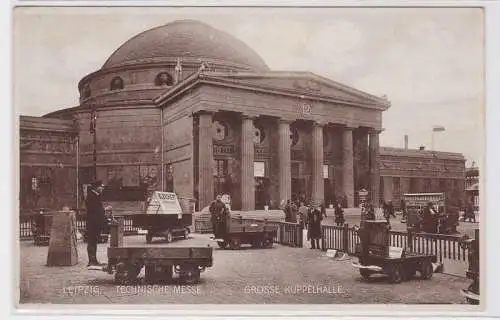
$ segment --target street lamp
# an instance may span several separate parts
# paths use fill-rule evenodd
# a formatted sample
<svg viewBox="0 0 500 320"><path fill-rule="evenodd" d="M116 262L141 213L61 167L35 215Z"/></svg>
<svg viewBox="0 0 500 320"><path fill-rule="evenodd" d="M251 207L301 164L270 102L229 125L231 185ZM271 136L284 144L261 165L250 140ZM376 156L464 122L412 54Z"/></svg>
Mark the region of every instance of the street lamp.
<svg viewBox="0 0 500 320"><path fill-rule="evenodd" d="M434 133L437 132L441 132L445 131L445 128L442 126L433 126L432 131L432 137L431 146L431 150L434 151Z"/></svg>

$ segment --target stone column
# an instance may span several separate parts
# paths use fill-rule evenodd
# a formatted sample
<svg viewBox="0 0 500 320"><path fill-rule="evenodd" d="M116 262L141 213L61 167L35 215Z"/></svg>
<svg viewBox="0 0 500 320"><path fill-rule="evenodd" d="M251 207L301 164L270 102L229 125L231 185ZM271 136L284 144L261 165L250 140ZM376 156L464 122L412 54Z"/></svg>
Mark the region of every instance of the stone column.
<svg viewBox="0 0 500 320"><path fill-rule="evenodd" d="M280 203L284 200L291 200L291 150L290 125L291 121L280 119L279 122L279 144L278 148L279 160L279 189Z"/></svg>
<svg viewBox="0 0 500 320"><path fill-rule="evenodd" d="M323 159L324 155L323 150L323 125L319 123L315 122L312 129L312 200L318 202L324 202L324 190L323 167Z"/></svg>
<svg viewBox="0 0 500 320"><path fill-rule="evenodd" d="M253 118L248 116L244 115L242 119L241 140L241 195L242 211L255 210L255 192L254 169L254 131Z"/></svg>
<svg viewBox="0 0 500 320"><path fill-rule="evenodd" d="M383 197L384 201L392 201L393 199L394 184L393 183L394 178L391 176L384 176L383 178L382 176L383 182Z"/></svg>
<svg viewBox="0 0 500 320"><path fill-rule="evenodd" d="M199 148L198 157L198 192L199 210L210 204L214 197L213 174L213 153L212 120L213 115L210 113L199 113L199 135L198 139L199 143L198 148Z"/></svg>
<svg viewBox="0 0 500 320"><path fill-rule="evenodd" d="M347 127L344 129L342 147L343 151L343 190L344 194L347 198L347 207L353 207L354 203L354 171L353 164L354 166L353 153L353 132L354 128Z"/></svg>
<svg viewBox="0 0 500 320"><path fill-rule="evenodd" d="M369 141L370 163L370 185L369 189L370 193L370 200L375 206L379 206L379 198L380 172L379 165L380 167L379 150L379 138L380 130L370 130L369 135Z"/></svg>

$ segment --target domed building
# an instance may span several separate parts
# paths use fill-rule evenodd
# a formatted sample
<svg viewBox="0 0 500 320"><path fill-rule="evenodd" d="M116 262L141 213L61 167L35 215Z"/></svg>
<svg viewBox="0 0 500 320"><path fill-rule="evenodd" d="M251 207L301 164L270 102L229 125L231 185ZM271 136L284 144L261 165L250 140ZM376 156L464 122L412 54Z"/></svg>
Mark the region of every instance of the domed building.
<svg viewBox="0 0 500 320"><path fill-rule="evenodd" d="M50 113L41 118L21 116L21 207L56 207L63 204L78 208L82 192L80 187L96 177L116 190L135 189L174 191L179 195L195 199L198 209L208 205L217 193L231 195L233 209L251 210L279 204L283 199L302 198L331 203L336 196L345 198L351 207L354 203L355 190L366 188L372 192L372 198L379 194L379 136L382 126L382 112L390 106L386 98L377 97L309 72L290 72L272 71L258 54L238 39L199 21L184 20L177 21L142 32L121 45L106 61L99 70L85 76L79 83L80 106ZM44 179L51 184L44 203L38 195L36 206L31 198Z"/></svg>

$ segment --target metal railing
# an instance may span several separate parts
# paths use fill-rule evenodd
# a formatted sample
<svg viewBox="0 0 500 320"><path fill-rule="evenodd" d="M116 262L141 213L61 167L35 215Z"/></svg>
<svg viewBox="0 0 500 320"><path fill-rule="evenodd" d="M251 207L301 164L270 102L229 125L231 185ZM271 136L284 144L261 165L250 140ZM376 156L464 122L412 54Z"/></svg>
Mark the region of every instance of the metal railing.
<svg viewBox="0 0 500 320"><path fill-rule="evenodd" d="M397 247L406 248L415 253L436 255L438 262L442 263L445 260L462 261L466 261L468 253L468 249L460 247L460 241L463 236L436 234L418 233L395 231L389 231L390 242L390 246ZM356 246L360 241L359 237L352 227L347 224L343 226L322 225L322 250L333 249L345 252L352 255L355 252Z"/></svg>

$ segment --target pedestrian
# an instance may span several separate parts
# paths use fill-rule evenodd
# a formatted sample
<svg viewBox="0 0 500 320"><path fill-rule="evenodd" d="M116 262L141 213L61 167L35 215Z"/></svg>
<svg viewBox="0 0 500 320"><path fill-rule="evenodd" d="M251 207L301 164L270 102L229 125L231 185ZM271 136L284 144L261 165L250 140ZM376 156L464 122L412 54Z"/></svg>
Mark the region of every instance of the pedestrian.
<svg viewBox="0 0 500 320"><path fill-rule="evenodd" d="M291 201L289 200L287 200L285 205L283 209L283 210L285 214L285 222L290 222L291 220Z"/></svg>
<svg viewBox="0 0 500 320"><path fill-rule="evenodd" d="M370 204L367 205L366 216L366 220L376 220L375 211L374 205L370 203Z"/></svg>
<svg viewBox="0 0 500 320"><path fill-rule="evenodd" d="M344 211L339 202L335 208L335 222L337 226L341 226L344 225L345 222ZM363 208L362 210L364 210Z"/></svg>
<svg viewBox="0 0 500 320"><path fill-rule="evenodd" d="M294 200L290 205L290 220L289 222L293 223L297 223L298 210L298 206L296 204Z"/></svg>
<svg viewBox="0 0 500 320"><path fill-rule="evenodd" d="M308 208L305 205L304 201L301 201L300 205L298 209L299 215L299 223L301 224L302 228L306 228L306 221L308 212Z"/></svg>
<svg viewBox="0 0 500 320"><path fill-rule="evenodd" d="M389 216L393 216L392 217L396 218L395 213L395 211L392 201L389 201L387 205L387 208Z"/></svg>
<svg viewBox="0 0 500 320"><path fill-rule="evenodd" d="M105 212L101 197L104 187L102 181L98 180L91 183L87 190L86 205L86 227L87 243L88 263L88 267L103 266L104 264L98 262L97 257L97 246L99 238L105 222Z"/></svg>
<svg viewBox="0 0 500 320"><path fill-rule="evenodd" d="M209 207L209 211L211 215L211 219L213 228L214 237L219 239L224 237L223 232L226 230L224 229L225 223L224 218L226 208L227 209L226 205L222 201L222 195L217 195L216 199L211 203Z"/></svg>
<svg viewBox="0 0 500 320"><path fill-rule="evenodd" d="M472 201L469 201L467 205L466 211L467 213L467 217L469 221L469 222L473 222L476 223L475 213L474 211L474 207ZM465 219L464 220L465 222Z"/></svg>
<svg viewBox="0 0 500 320"><path fill-rule="evenodd" d="M318 205L317 207L313 207L310 211L309 218L310 223L309 224L309 228L308 230L309 236L311 243L311 249L320 249L319 240L321 237L321 219L322 221L321 209Z"/></svg>
<svg viewBox="0 0 500 320"><path fill-rule="evenodd" d="M406 218L406 203L404 199L401 199L400 203L403 220L404 219Z"/></svg>
<svg viewBox="0 0 500 320"><path fill-rule="evenodd" d="M327 218L326 208L323 202L320 205L322 219L325 218Z"/></svg>

